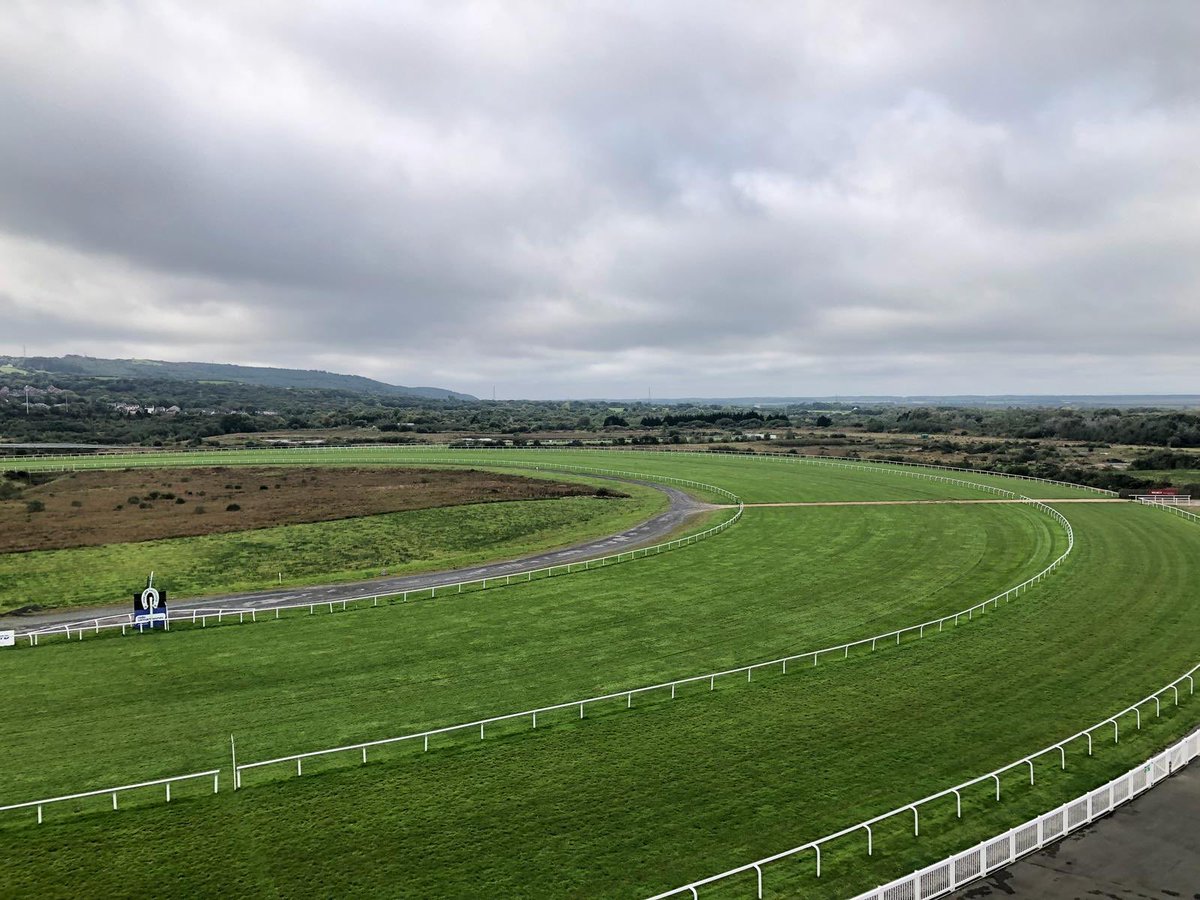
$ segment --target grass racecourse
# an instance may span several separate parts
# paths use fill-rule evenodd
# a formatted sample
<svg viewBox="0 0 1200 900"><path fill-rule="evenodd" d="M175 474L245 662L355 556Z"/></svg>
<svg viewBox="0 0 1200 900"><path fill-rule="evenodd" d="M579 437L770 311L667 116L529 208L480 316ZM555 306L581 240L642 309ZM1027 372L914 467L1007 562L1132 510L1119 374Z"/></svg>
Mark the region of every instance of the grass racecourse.
<svg viewBox="0 0 1200 900"><path fill-rule="evenodd" d="M181 788L168 806L158 793L123 796L117 813L107 797L48 809L42 826L28 812L0 814L5 863L0 895L643 897L811 840L1006 764L1120 710L1200 662L1199 525L1134 504L1060 504L1076 536L1075 551L1052 577L1015 601L939 633L809 667L707 684L589 707L583 722L570 710L490 731L379 750L365 766L352 754L307 763L301 778L289 764L245 773L241 792L229 791L229 734L236 734L239 762L404 733L778 657L909 625L971 605L1035 574L1063 551L1066 537L1057 521L1026 504L951 504L753 508L722 535L671 553L560 578L458 596L333 615L0 651L0 678L6 686L5 740L0 744L0 804L221 766L223 789ZM766 896L844 897L960 849L1109 779L1200 722L1200 699L1183 694L1180 706L1144 707L1141 731L1123 722L1120 743L1071 744L1065 772L1048 756L1032 787L1023 771L1006 776L1001 803L988 786L964 795L961 821L952 803L922 809L920 838L905 815L876 827L872 857L858 835L827 847L818 881L810 854L766 868ZM908 477L893 468L835 469L802 462L660 454L548 452L487 456L495 462L592 466L702 481L735 491L748 502L979 499L991 496L969 486ZM971 474L943 474L1042 496L1081 499L1094 492ZM700 891L703 897L754 897L752 876ZM406 451L389 460L431 462L437 451Z"/></svg>

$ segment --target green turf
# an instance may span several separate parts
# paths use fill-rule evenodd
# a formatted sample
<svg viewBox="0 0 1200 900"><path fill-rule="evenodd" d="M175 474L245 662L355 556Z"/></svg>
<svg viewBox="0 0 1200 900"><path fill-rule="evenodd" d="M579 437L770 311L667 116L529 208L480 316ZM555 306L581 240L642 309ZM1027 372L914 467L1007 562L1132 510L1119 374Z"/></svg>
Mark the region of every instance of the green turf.
<svg viewBox="0 0 1200 900"><path fill-rule="evenodd" d="M5 704L14 725L0 749L0 779L7 795L33 798L69 785L81 790L127 779L151 746L157 759L154 776L214 767L225 760L229 732L238 733L246 760L386 736L677 678L820 647L900 627L979 602L1038 571L1062 551L1064 537L1054 520L1027 507L986 506L750 509L740 525L709 541L663 556L510 588L352 612L156 635L102 638L22 649L0 658L0 681L21 680L25 689ZM187 715L127 686L151 680L188 701ZM25 765L29 755L47 744L70 749L36 767ZM48 702L78 711L70 718L40 716Z"/></svg>
<svg viewBox="0 0 1200 900"><path fill-rule="evenodd" d="M283 585L331 583L373 577L385 570L392 575L454 568L568 545L593 537L617 532L664 510L668 500L661 492L637 485L622 486L629 499L570 498L466 505L439 509L414 510L326 522L282 526L239 532L81 548L0 555L0 613L35 601L55 607L120 602L151 571L159 572L159 584L179 599Z"/></svg>
<svg viewBox="0 0 1200 900"><path fill-rule="evenodd" d="M1193 665L1200 629L1200 610L1188 600L1200 583L1196 568L1178 564L1200 537L1191 525L1153 510L1105 505L1070 509L1080 537L1079 558L1044 588L967 627L887 651L747 684L740 681L595 717L458 745L286 781L249 786L238 794L11 831L7 861L14 891L44 894L90 892L279 896L310 892L314 884L340 896L643 896L814 838L995 767L1104 717ZM966 818L960 827L950 808L925 813L921 841L912 841L905 818L876 832L876 856L867 859L861 840L829 852L823 881L811 879L811 858L771 873L767 885L806 896L844 896L1008 825L1116 774L1186 728L1200 710L1194 698L1177 715L1135 734L1131 717L1117 748L1097 740L1097 756L1089 763L1083 743L1071 748L1067 776L1055 776L1052 763L1038 768L1039 785L1029 790L1020 772L1005 779L1006 803L994 807L986 790L965 797ZM354 687L340 683L347 706L358 702ZM713 896L745 896L743 883ZM176 702L192 705L194 697L185 689Z"/></svg>
<svg viewBox="0 0 1200 900"><path fill-rule="evenodd" d="M350 758L309 765L302 780L283 770L247 776L244 792L112 814L105 799L49 814L49 824L5 826L7 872L13 893L291 896L316 890L339 896L642 896L793 846L981 773L1101 719L1192 666L1200 640L1195 524L1130 504L1063 505L1076 528L1077 550L1057 574L1031 593L958 629L782 676L728 679L713 692L702 689L592 709L582 724L572 712L476 737L441 738L427 756L416 746L384 753L361 769ZM966 605L1037 570L1061 550L1061 533L1051 519L1025 506L936 506L749 509L744 521L717 538L676 553L562 579L392 608L245 626L47 646L0 655L0 679L12 686L0 766L5 802L28 798L52 778L75 789L108 782L115 769L141 777L221 764L229 730L238 732L240 759L384 734L528 705L625 684L653 681L871 633ZM846 896L967 845L1114 776L1200 719L1200 699L1156 723L1145 707L1145 731L1135 735L1130 716L1118 746L1073 747L1065 776L1044 764L1032 790L1019 772L1005 779L1005 803L969 794L961 824L950 807L922 813L922 839L913 841L905 817L877 830L875 857L854 839L827 851L825 880L811 879L811 857L768 873L768 896ZM895 490L897 499L943 488L885 473L842 473L772 461L547 454L539 458L674 474L734 488L751 500L857 499L872 491ZM158 680L173 702L130 688ZM711 896L746 896L753 883L743 881Z"/></svg>

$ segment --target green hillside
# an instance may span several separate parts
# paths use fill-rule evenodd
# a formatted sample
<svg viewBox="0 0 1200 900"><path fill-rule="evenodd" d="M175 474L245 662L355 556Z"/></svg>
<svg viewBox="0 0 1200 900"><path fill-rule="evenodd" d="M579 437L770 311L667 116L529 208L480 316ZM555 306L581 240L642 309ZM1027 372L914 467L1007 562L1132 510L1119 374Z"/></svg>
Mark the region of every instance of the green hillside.
<svg viewBox="0 0 1200 900"><path fill-rule="evenodd" d="M190 362L173 362L138 359L106 359L75 355L61 357L31 357L21 362L21 369L95 377L165 379L205 382L230 382L271 387L338 390L377 395L415 397L427 399L452 399L475 400L473 396L435 387L413 387L393 385L361 376L332 373L324 371L244 366L228 364ZM0 358L0 364L16 366L19 361L13 358Z"/></svg>

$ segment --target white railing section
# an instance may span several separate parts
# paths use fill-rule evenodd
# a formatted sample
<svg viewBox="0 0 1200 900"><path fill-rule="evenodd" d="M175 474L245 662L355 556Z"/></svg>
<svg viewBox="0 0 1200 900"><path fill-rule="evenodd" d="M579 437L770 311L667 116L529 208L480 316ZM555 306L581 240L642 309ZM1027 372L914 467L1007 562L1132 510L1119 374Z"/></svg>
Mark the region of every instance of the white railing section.
<svg viewBox="0 0 1200 900"><path fill-rule="evenodd" d="M1182 676L1119 712L1085 729L1051 744L1027 756L992 771L825 836L798 846L653 896L650 900L658 900L687 893L698 898L698 888L735 876L753 872L757 875L758 897L763 897L763 867L773 862L811 852L815 855L816 877L821 875L821 847L829 842L858 833L865 834L867 855L873 854L873 826L897 816L912 816L914 835L919 835L919 808L931 802L955 798L958 819L962 817L961 792L972 787L994 781L996 801L1001 798L1001 776L1015 769L1028 769L1029 783L1034 785L1035 761L1050 754L1057 754L1062 770L1066 769L1066 746L1086 739L1089 756L1093 755L1093 732L1112 726L1114 743L1119 742L1120 721L1131 715L1136 716L1136 729L1141 729L1141 707L1154 703L1156 717L1161 715L1162 695L1173 696L1175 706L1180 703L1180 688L1186 680L1189 695L1194 694L1196 672L1200 671L1200 665L1196 665Z"/></svg>
<svg viewBox="0 0 1200 900"><path fill-rule="evenodd" d="M1144 792L1200 756L1200 732L1193 733L1103 786L1064 804L1051 811L940 862L857 896L853 900L926 900L943 896L1052 843L1105 815Z"/></svg>
<svg viewBox="0 0 1200 900"><path fill-rule="evenodd" d="M213 781L213 792L218 793L220 768L206 771L107 788L8 805L0 806L0 813L24 809L36 809L37 821L39 825L43 822L43 808L53 804L94 797L111 795L113 811L118 809L118 795L125 792L159 786L165 787L165 802L171 802L171 784L211 777Z"/></svg>
<svg viewBox="0 0 1200 900"><path fill-rule="evenodd" d="M715 689L716 679L745 675L750 682L755 671L779 669L785 676L790 664L810 662L814 668L821 657L848 658L851 649L869 646L873 652L880 643L899 645L904 635L923 638L927 629L932 633L935 625L941 632L946 622L958 625L961 619L972 620L975 613L983 613L989 604L994 608L1019 596L1059 567L1074 548L1074 534L1069 521L1058 511L1038 501L1022 498L1036 508L1049 514L1064 526L1069 542L1063 553L1044 569L1019 584L978 604L942 617L863 639L752 664L594 696L393 737L300 753L234 766L235 789L240 787L242 771L287 763L296 763L297 775L303 774L303 760L352 752L361 753L362 763L366 762L369 749L412 741L423 741L423 750L428 751L430 738L454 733L478 730L482 741L486 727L505 722L529 720L532 728L537 728L537 716L560 711L579 709L579 719L584 718L587 705L624 699L630 709L634 698L649 693L668 693L673 700L679 688L689 685L707 683L710 691Z"/></svg>
<svg viewBox="0 0 1200 900"><path fill-rule="evenodd" d="M1191 505L1192 497L1186 494L1168 495L1134 494L1136 495L1131 495L1131 499L1144 502L1151 502L1160 505L1174 506L1177 505Z"/></svg>
<svg viewBox="0 0 1200 900"><path fill-rule="evenodd" d="M671 453L718 456L733 458L779 460L795 462L839 461L871 464L862 467L869 470L871 466L909 467L958 472L1036 482L1092 491L1110 496L1117 496L1117 492L1087 485L1026 475L913 461L791 454L769 451L676 450L661 448L583 445L575 447L566 445L511 447L499 446L463 447L445 443L406 444L367 446L281 447L259 448L192 448L180 450L136 449L106 450L88 454L50 454L19 457L0 457L0 470L17 467L23 461L44 461L66 459L102 459L106 457L163 457L230 453L253 454L259 457L278 454L280 458L300 454L358 454L369 457L373 453L379 458L367 460L386 462L401 453L434 449L447 449L475 453L519 452L528 451L558 452ZM76 470L77 465L60 467L62 471ZM54 468L38 467L43 470Z"/></svg>
<svg viewBox="0 0 1200 900"><path fill-rule="evenodd" d="M1144 505L1163 510L1173 513L1183 518L1193 521L1200 522L1200 516L1171 504L1160 502L1155 499L1149 499L1138 497L1138 502Z"/></svg>
<svg viewBox="0 0 1200 900"><path fill-rule="evenodd" d="M190 609L174 615L166 624L186 622L206 628L210 618L218 624L233 620L257 622L259 614L278 619L281 612L306 609L312 614L321 609L346 611L351 605L367 603L378 607L380 599L436 599L438 592L460 594L466 589L480 590L589 570L675 550L719 534L737 522L743 514L744 507L738 495L718 486L675 477L560 464L547 466L499 461L492 465L513 466L541 471L561 469L680 485L713 492L737 504L737 509L731 517L701 532L647 547L571 562L462 581L448 582L400 591L367 593L342 599L258 607L235 607ZM20 632L17 637L28 638L31 646L40 646L40 637L61 636L68 640L82 640L86 634L118 630L124 635L138 628L131 613L104 617L96 617ZM478 461L447 459L439 461L449 465L477 465Z"/></svg>

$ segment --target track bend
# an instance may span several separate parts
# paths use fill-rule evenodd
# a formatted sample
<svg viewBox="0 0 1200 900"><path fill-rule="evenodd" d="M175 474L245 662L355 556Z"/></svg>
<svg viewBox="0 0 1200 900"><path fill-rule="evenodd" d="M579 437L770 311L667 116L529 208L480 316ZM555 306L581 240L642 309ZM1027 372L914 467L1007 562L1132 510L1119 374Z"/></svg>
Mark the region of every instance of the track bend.
<svg viewBox="0 0 1200 900"><path fill-rule="evenodd" d="M171 603L172 612L187 612L193 609L245 609L271 607L285 604L326 603L361 597L365 592L394 593L424 589L450 582L499 577L528 569L579 562L599 556L635 549L656 542L677 530L697 515L720 507L702 502L684 491L661 483L627 477L594 474L588 477L649 487L667 494L670 504L667 510L619 533L592 539L564 548L468 567L404 576L308 587L289 587L273 590L237 593ZM128 613L128 604L40 611L32 614L0 616L0 628L13 628L21 636L30 630Z"/></svg>

